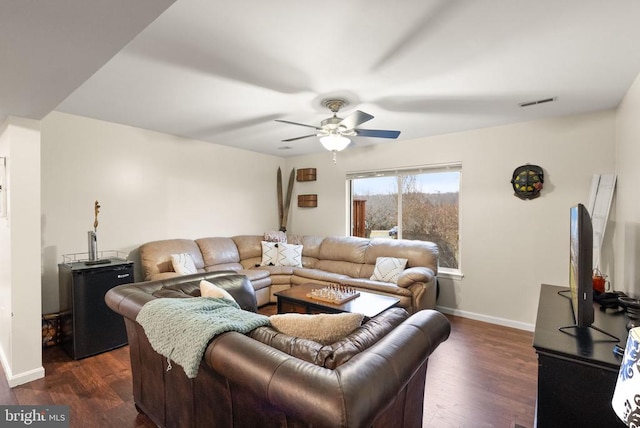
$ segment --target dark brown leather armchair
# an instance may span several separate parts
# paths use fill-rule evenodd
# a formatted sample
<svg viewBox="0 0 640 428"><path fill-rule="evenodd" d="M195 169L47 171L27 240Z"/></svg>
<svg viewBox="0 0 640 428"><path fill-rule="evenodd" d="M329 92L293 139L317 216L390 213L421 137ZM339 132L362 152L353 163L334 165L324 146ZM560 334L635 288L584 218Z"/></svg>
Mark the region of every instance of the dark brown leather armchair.
<svg viewBox="0 0 640 428"><path fill-rule="evenodd" d="M160 297L186 297L199 295L198 283L204 278L228 290L243 308L255 311L255 297L251 286L245 276L226 272L212 272L155 281L123 285L110 290L105 297L110 308L124 316L130 347L134 400L138 409L146 414L159 426L168 427L409 427L422 427L424 391L428 357L449 336L450 326L444 315L432 310L422 310L410 316L402 309L392 309L389 315L381 314L380 326L363 326L353 334L365 335L370 343L366 344L356 336L352 338L361 348L347 358L343 353L333 369L296 357L263 342L274 339L267 326L261 333L252 332L250 336L234 332L223 333L212 340L207 347L196 378L190 380L178 364L167 372L167 360L152 349L141 326L134 319L146 301Z"/></svg>

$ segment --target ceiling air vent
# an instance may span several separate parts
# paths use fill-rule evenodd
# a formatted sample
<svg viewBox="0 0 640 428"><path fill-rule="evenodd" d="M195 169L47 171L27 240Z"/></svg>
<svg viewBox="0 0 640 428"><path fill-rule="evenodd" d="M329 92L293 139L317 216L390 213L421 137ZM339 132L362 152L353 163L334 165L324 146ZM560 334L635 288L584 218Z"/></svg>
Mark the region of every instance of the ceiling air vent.
<svg viewBox="0 0 640 428"><path fill-rule="evenodd" d="M543 99L535 101L525 102L519 104L520 107L526 107L541 104L557 101L557 97L553 97L551 98Z"/></svg>

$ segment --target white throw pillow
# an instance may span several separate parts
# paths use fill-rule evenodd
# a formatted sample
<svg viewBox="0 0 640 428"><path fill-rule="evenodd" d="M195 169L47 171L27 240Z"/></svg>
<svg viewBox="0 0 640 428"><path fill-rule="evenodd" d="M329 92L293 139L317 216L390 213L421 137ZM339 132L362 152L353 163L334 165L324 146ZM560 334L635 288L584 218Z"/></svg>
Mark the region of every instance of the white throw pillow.
<svg viewBox="0 0 640 428"><path fill-rule="evenodd" d="M377 257L373 274L369 279L380 281L393 283L397 283L398 278L405 268L408 260L403 258L383 257Z"/></svg>
<svg viewBox="0 0 640 428"><path fill-rule="evenodd" d="M302 251L303 247L302 245L298 245L283 243L279 243L278 246L277 260L276 265L281 266L302 267Z"/></svg>
<svg viewBox="0 0 640 428"><path fill-rule="evenodd" d="M278 243L273 242L261 241L262 249L262 259L261 266L274 266L277 264L278 248Z"/></svg>
<svg viewBox="0 0 640 428"><path fill-rule="evenodd" d="M353 313L323 314L310 314L289 313L269 316L272 327L280 332L288 335L316 341L324 345L331 344L346 336L361 325L363 318L363 314Z"/></svg>
<svg viewBox="0 0 640 428"><path fill-rule="evenodd" d="M172 264L174 271L182 275L185 275L197 273L197 270L194 262L192 258L189 254L185 253L181 253L179 254L172 254L171 257Z"/></svg>
<svg viewBox="0 0 640 428"><path fill-rule="evenodd" d="M235 302L235 299L231 295L231 294L222 288L217 286L210 282L202 279L199 285L200 287L201 297L221 298Z"/></svg>

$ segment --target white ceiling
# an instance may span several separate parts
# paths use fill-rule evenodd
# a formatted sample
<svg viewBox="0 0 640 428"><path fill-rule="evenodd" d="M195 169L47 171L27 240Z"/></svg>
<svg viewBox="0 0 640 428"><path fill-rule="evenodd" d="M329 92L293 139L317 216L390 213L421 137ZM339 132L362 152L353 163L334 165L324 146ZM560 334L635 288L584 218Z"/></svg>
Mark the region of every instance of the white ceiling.
<svg viewBox="0 0 640 428"><path fill-rule="evenodd" d="M35 119L40 119L52 110L150 23L176 0L59 0L51 1L29 0L0 0L0 125L10 115Z"/></svg>
<svg viewBox="0 0 640 428"><path fill-rule="evenodd" d="M343 117L358 108L376 117L363 128L401 130L401 140L555 116L615 108L640 71L640 0L406 0L399 2L376 0L326 1L264 0L225 1L211 0L178 0L75 91L57 84L69 76L54 73L28 94L36 105L29 114L43 115L51 109L280 156L295 156L324 150L315 137L283 144L280 140L314 133L308 128L274 122L275 118L315 125L332 114L320 102L327 97L345 98L351 104L338 114ZM9 46L19 49L36 37L41 44L38 59L9 75L11 83L47 59L46 47L57 48L62 41L55 37L57 14L43 15L43 27L33 34L34 23L26 27L27 39L9 40ZM88 68L95 65L90 55L101 38L112 39L116 29L96 35L92 30L100 23L82 20L105 2L96 0L76 13L88 42L71 52L67 71L73 76L83 65L81 59L87 56ZM23 115L22 99L5 98L6 87L0 86L0 113ZM37 103L41 91L55 99L64 88L69 95L61 104ZM356 137L353 142L359 147L371 144L395 144L391 140ZM518 103L557 97L555 102L520 108ZM118 0L120 8L129 3L143 3L147 8L152 0ZM53 2L23 1L35 10ZM7 65L0 62L0 72L4 73Z"/></svg>

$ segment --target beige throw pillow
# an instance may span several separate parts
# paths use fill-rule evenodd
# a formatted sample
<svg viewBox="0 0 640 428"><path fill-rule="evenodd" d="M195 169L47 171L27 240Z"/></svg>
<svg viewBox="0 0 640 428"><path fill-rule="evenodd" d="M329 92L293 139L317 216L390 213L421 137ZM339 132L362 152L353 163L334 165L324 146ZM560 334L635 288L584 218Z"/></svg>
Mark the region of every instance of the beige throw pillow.
<svg viewBox="0 0 640 428"><path fill-rule="evenodd" d="M377 257L376 263L373 274L369 279L380 281L393 283L397 283L398 277L405 269L408 259L388 257Z"/></svg>
<svg viewBox="0 0 640 428"><path fill-rule="evenodd" d="M235 302L235 299L225 290L206 280L201 280L200 287L201 297L220 298L228 300Z"/></svg>
<svg viewBox="0 0 640 428"><path fill-rule="evenodd" d="M172 254L171 257L172 266L175 272L179 273L181 275L185 275L197 273L197 270L194 262L191 256L187 253L181 253L179 254Z"/></svg>
<svg viewBox="0 0 640 428"><path fill-rule="evenodd" d="M324 344L330 344L348 335L361 325L363 318L363 314L353 313L325 314L316 314L316 315L292 313L274 315L270 317L271 324L273 328L282 333L293 336L311 340Z"/></svg>

